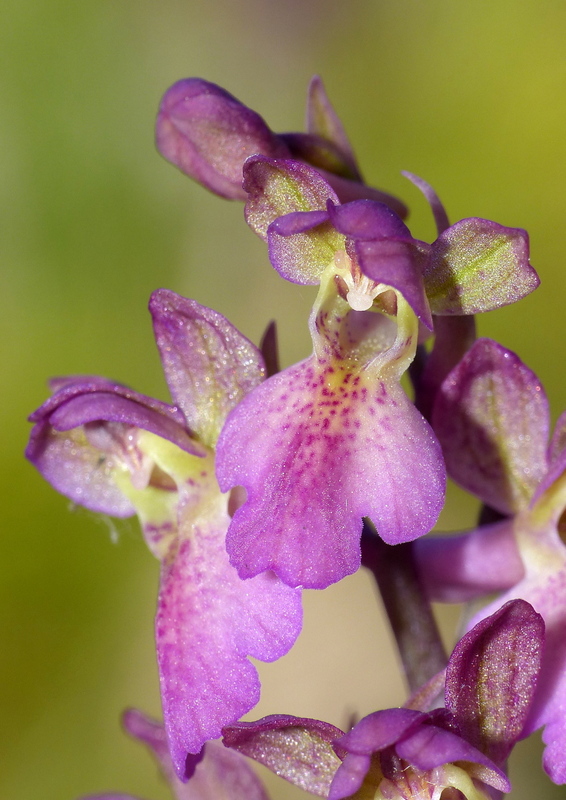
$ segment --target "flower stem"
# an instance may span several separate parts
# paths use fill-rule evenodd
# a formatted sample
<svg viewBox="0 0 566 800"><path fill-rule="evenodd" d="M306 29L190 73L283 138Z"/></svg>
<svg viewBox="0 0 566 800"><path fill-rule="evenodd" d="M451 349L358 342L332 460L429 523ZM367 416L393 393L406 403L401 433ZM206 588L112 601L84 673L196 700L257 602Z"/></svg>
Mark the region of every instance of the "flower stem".
<svg viewBox="0 0 566 800"><path fill-rule="evenodd" d="M362 564L372 572L379 589L403 665L409 689L412 693L446 667L447 658L430 604L423 591L414 561L412 542L391 546L382 541L369 522L365 521L362 537Z"/></svg>

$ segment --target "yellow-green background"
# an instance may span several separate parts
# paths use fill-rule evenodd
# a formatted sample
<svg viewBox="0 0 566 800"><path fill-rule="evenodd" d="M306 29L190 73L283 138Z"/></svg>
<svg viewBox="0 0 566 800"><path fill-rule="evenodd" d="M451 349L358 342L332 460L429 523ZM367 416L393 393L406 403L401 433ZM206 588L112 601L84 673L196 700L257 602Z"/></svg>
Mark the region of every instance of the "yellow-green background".
<svg viewBox="0 0 566 800"><path fill-rule="evenodd" d="M312 73L320 72L350 134L368 180L403 195L413 204L413 233L431 239L434 229L422 198L399 174L402 168L416 172L435 185L454 220L473 214L530 230L533 261L544 283L532 298L480 319L480 330L516 350L544 379L555 417L566 405L564 313L566 209L566 4L559 0L182 0L3 0L0 21L0 206L2 398L0 598L0 800L71 800L83 793L117 789L157 800L169 796L144 751L121 734L117 718L123 706L134 705L159 714L152 644L152 622L158 571L132 521L115 525L68 506L23 459L28 413L43 401L47 376L81 372L100 373L166 399L146 306L150 291L162 285L217 308L255 341L270 318L279 319L285 365L307 354L306 318L313 292L283 283L270 268L264 248L242 222L242 207L210 196L163 161L153 149L153 120L161 93L176 79L197 74L223 85L265 116L275 130L301 129L306 86ZM370 583L361 575L320 594L308 593L304 636L289 658L263 669L265 692L259 714L283 712L322 717L344 725L348 716L404 701L386 628L377 616ZM513 770L516 798L563 797L564 788L547 790L538 750L522 746ZM447 528L471 522L473 510L468 502L458 518L457 497L442 525ZM274 798L301 795L277 780L271 785Z"/></svg>

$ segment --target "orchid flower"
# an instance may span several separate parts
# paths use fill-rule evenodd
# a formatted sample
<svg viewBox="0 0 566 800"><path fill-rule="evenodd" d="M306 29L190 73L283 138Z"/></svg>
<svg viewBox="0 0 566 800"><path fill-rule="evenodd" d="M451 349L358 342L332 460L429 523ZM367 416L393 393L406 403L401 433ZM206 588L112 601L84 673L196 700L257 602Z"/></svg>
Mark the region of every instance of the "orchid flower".
<svg viewBox="0 0 566 800"><path fill-rule="evenodd" d="M443 383L435 404L434 426L444 450L448 472L460 484L505 518L500 522L454 538L418 542L417 554L423 581L432 599L458 602L499 590L506 591L473 619L484 616L512 598L524 598L545 618L547 639L540 681L526 729L526 734L544 726L543 739L545 743L544 766L555 783L566 783L566 552L562 522L566 504L566 414L559 419L549 444L550 418L547 397L537 376L513 353L489 339L480 339Z"/></svg>
<svg viewBox="0 0 566 800"><path fill-rule="evenodd" d="M544 638L544 624L541 617L524 601L514 600L475 626L457 645L448 663L445 680L445 707L427 711L418 710L415 694L409 707L378 711L364 718L345 734L327 723L285 716L271 716L255 722L241 722L224 729L224 744L253 758L288 780L313 794L333 800L438 800L446 788L458 789L466 800L488 800L511 788L504 770L508 755L521 736L536 686ZM429 696L426 686L419 699Z"/></svg>
<svg viewBox="0 0 566 800"><path fill-rule="evenodd" d="M244 186L249 194L245 217L254 231L267 242L271 263L284 278L298 284L319 284L319 291L309 322L314 355L257 387L229 416L218 443L217 474L222 490L243 485L248 501L235 513L227 538L227 550L241 577L250 577L271 568L289 585L322 588L359 568L362 517L370 517L383 540L392 545L412 540L431 530L443 504L445 476L440 448L429 426L404 393L399 382L414 357L420 333L432 329L432 314L470 314L500 305L531 291L539 280L528 263L525 233L482 220L464 220L444 232L432 246L413 238L403 221L384 204L365 199L342 204L330 185L312 167L299 162L255 156L246 161Z"/></svg>
<svg viewBox="0 0 566 800"><path fill-rule="evenodd" d="M260 116L221 87L198 78L180 80L168 89L162 100L156 122L156 143L161 154L186 174L213 192L228 199L246 200L246 193L242 185L242 170L245 160L251 155L262 155L274 158L294 158L313 165L332 185L343 201L364 197L383 202L403 217L408 213L401 201L391 195L364 185L356 159L347 135L328 98L321 79L316 75L310 83L307 98L306 133L274 134Z"/></svg>
<svg viewBox="0 0 566 800"><path fill-rule="evenodd" d="M147 746L157 762L163 776L171 788L175 800L269 800L264 788L244 757L214 741L206 743L202 757L193 767L189 782L181 782L177 776L169 753L166 734L163 726L140 712L132 709L124 713L123 722L127 732L133 737ZM130 795L112 793L85 796L82 800L140 800Z"/></svg>
<svg viewBox="0 0 566 800"><path fill-rule="evenodd" d="M268 572L243 582L228 561L224 540L229 523L230 495L221 493L214 474L214 447L225 417L241 398L264 379L265 372L260 352L218 313L168 291L159 289L150 300L156 339L174 405L168 405L101 378L81 377L53 381L54 395L29 418L35 423L26 453L45 478L73 501L95 511L124 518L137 512L148 547L161 563L161 578L156 621L156 641L164 717L171 755L178 777L184 778L187 755L198 753L206 741L218 737L222 727L251 709L258 702L260 685L257 673L248 656L272 662L288 651L301 631L300 595Z"/></svg>

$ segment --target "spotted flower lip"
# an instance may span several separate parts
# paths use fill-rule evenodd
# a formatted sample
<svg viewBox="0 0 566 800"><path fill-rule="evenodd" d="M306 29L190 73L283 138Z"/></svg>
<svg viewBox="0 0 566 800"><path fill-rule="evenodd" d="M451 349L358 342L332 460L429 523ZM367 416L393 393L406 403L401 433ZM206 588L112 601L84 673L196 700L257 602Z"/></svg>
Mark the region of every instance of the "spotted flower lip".
<svg viewBox="0 0 566 800"><path fill-rule="evenodd" d="M479 339L456 368L446 378L437 397L432 421L445 454L448 471L455 480L506 517L501 522L460 535L441 549L435 539L419 542L416 551L424 583L433 599L457 602L482 596L495 589L504 593L473 618L472 624L513 598L524 598L542 615L546 624L546 644L539 684L525 729L525 735L541 727L546 747L543 762L554 783L566 783L566 724L561 709L566 701L566 661L564 651L566 632L566 551L559 522L566 507L566 476L565 415L561 416L549 441L550 415L546 394L537 376L513 353L490 339ZM486 565L491 555L497 556L488 569L490 575L486 578Z"/></svg>
<svg viewBox="0 0 566 800"><path fill-rule="evenodd" d="M445 680L445 707L427 711L406 707L377 711L365 717L346 733L320 721L280 715L271 716L255 722L243 722L224 728L224 744L260 762L292 783L314 794L334 800L371 797L381 800L397 796L439 798L445 788L458 789L467 800L484 800L512 788L503 768L509 753L522 734L536 686L544 639L544 622L529 604L521 600L513 600L477 625L459 641L448 663Z"/></svg>
<svg viewBox="0 0 566 800"><path fill-rule="evenodd" d="M301 595L268 572L244 583L229 563L224 541L230 520L228 495L221 493L214 475L214 445L226 416L247 392L261 383L266 375L260 352L218 313L162 288L152 295L150 305L156 339L174 406L154 400L103 378L77 376L53 381L54 394L31 418L35 422L26 454L48 481L64 494L87 508L116 516L138 515L148 547L161 562L161 576L155 627L162 702L169 749L178 778L186 779L189 765L206 741L218 737L223 726L250 710L259 699L260 683L249 656L271 662L289 651L301 629Z"/></svg>
<svg viewBox="0 0 566 800"><path fill-rule="evenodd" d="M432 529L443 504L445 476L441 453L429 426L402 391L399 380L414 356L419 333L418 313L431 321L420 275L411 254L414 242L403 222L387 206L363 199L341 206L332 189L314 169L302 163L254 157L247 162L245 185L250 195L246 210L248 224L268 242L272 261L283 276L298 283L318 283L320 288L309 322L314 354L253 390L229 415L218 442L217 477L224 492L241 485L247 492L246 502L235 512L226 540L227 550L241 577L248 578L270 569L291 586L323 588L359 568L362 518L369 515L384 540L392 544L417 538ZM380 249L372 278L362 274L355 247Z"/></svg>
<svg viewBox="0 0 566 800"><path fill-rule="evenodd" d="M272 132L260 115L243 104L223 88L198 78L180 80L168 89L161 102L156 123L156 144L162 155L186 174L213 192L228 199L246 200L246 193L242 187L242 167L247 157L258 154L275 158L292 158L310 164L332 184L342 200L366 197L385 203L403 217L407 215L407 208L398 198L364 184L348 137L328 98L321 79L316 75L310 83L307 101L307 132L277 134Z"/></svg>

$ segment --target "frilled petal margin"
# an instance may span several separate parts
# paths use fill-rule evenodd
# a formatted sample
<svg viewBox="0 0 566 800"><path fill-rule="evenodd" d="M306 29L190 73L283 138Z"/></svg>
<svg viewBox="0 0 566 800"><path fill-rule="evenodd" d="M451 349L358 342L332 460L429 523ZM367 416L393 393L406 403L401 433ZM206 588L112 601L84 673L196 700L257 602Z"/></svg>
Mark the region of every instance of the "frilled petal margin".
<svg viewBox="0 0 566 800"><path fill-rule="evenodd" d="M163 564L156 622L156 637L163 707L173 763L179 775L184 775L186 754L199 752L205 740L218 738L227 720L236 720L253 707L259 699L260 685L255 667L248 661L248 655L264 661L273 661L287 652L299 634L302 620L300 594L281 583L273 574L265 573L249 581L241 581L228 559L224 546L224 532L229 522L224 499L220 496L215 508L209 507L206 514L193 524L190 538L181 538L177 552Z"/></svg>
<svg viewBox="0 0 566 800"><path fill-rule="evenodd" d="M227 550L241 577L248 578L270 568L288 585L322 589L359 568L362 517L370 516L383 540L391 544L412 540L429 531L435 522L443 502L444 475L441 451L430 429L396 382L385 382L370 369L355 374L346 367L323 365L311 358L275 376L252 392L229 416L217 446L217 476L222 490L241 484L247 491L247 502L235 513L227 537Z"/></svg>

